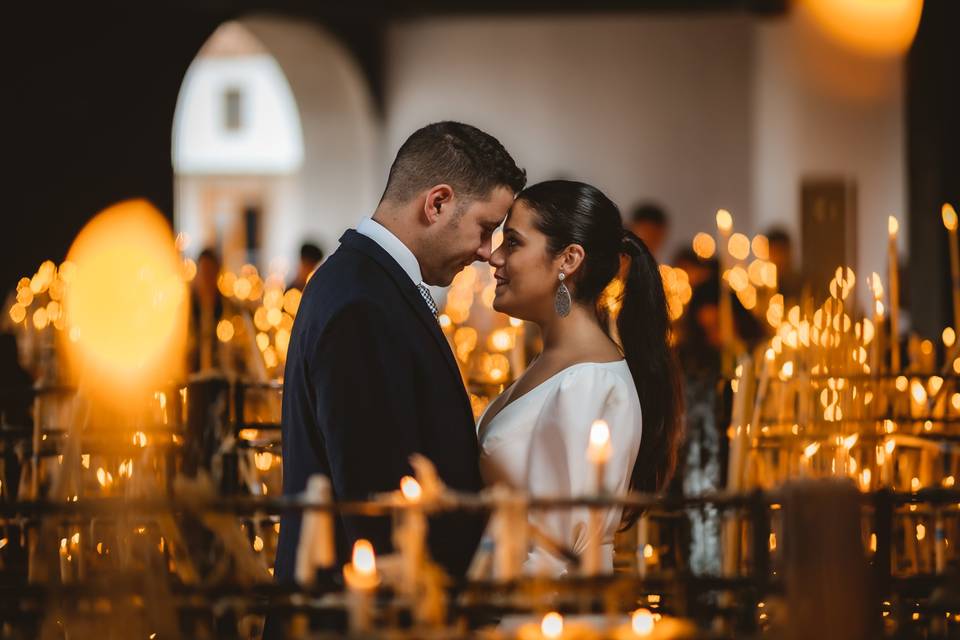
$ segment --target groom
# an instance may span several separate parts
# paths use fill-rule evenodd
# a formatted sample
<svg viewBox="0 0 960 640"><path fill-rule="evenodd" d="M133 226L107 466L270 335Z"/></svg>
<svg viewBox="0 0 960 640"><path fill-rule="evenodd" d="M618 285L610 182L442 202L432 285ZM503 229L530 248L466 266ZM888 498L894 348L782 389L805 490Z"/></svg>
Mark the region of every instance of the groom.
<svg viewBox="0 0 960 640"><path fill-rule="evenodd" d="M466 265L490 259L492 234L504 219L514 197L525 185L525 174L496 139L474 127L456 122L439 122L416 131L402 144L392 165L384 193L374 215L343 235L338 249L313 276L303 294L288 351L283 389L282 432L284 495L302 493L310 476L319 473L330 476L336 500L357 500L398 488L401 477L413 473L407 459L415 452L431 459L444 482L454 490L477 492L481 487L474 419L457 364L437 321L437 307L427 285L447 286ZM428 543L432 556L454 576L463 576L482 532L482 521L460 514L433 519ZM337 518L336 535L338 563L348 562L353 543L359 538L370 539L377 554L391 551L390 519L349 516ZM274 575L281 582L292 582L300 527L300 514L285 514L282 521Z"/></svg>

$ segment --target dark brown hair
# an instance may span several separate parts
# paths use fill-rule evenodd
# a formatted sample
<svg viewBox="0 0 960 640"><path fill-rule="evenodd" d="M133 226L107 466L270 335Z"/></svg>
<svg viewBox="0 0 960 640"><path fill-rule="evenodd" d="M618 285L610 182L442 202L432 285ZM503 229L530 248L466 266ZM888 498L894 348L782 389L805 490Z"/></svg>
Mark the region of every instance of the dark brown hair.
<svg viewBox="0 0 960 640"><path fill-rule="evenodd" d="M406 203L423 190L445 182L467 200L484 199L498 186L506 187L517 193L526 185L526 175L496 138L470 125L448 121L428 125L414 132L401 146L391 167L382 200L400 203Z"/></svg>

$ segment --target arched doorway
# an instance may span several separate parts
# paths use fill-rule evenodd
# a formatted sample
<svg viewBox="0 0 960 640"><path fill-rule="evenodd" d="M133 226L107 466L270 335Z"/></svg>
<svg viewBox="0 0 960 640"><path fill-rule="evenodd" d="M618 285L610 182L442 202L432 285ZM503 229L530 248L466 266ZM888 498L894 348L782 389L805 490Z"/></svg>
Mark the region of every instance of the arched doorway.
<svg viewBox="0 0 960 640"><path fill-rule="evenodd" d="M281 269L294 263L300 243L311 240L331 251L342 231L373 210L378 194L379 125L364 77L350 54L320 26L280 17L256 15L225 23L210 37L187 72L179 95L173 130L173 158L175 174L175 226L193 239L186 252L194 254L207 245L221 250L226 267L235 268L248 261L263 269Z"/></svg>

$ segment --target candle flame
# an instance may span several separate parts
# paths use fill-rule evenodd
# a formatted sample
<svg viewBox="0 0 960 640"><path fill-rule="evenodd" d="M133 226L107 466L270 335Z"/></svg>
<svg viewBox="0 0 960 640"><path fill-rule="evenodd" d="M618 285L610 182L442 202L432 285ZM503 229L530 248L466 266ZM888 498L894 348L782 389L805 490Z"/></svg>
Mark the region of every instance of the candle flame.
<svg viewBox="0 0 960 640"><path fill-rule="evenodd" d="M958 222L957 214L953 206L948 203L944 203L942 207L942 217L943 223L947 230L952 232L957 230Z"/></svg>
<svg viewBox="0 0 960 640"><path fill-rule="evenodd" d="M552 639L559 638L563 632L563 618L558 612L548 612L543 618L541 624L541 631L544 637Z"/></svg>
<svg viewBox="0 0 960 640"><path fill-rule="evenodd" d="M896 217L892 216L888 216L888 232L889 236L894 237L897 235L899 228L899 223Z"/></svg>
<svg viewBox="0 0 960 640"><path fill-rule="evenodd" d="M372 544L367 539L358 539L354 545L352 555L352 564L354 569L358 574L369 576L376 573L376 563L375 556Z"/></svg>
<svg viewBox="0 0 960 640"><path fill-rule="evenodd" d="M591 426L589 438L588 457L589 461L595 463L604 463L609 459L611 451L609 425L603 420L595 420Z"/></svg>
<svg viewBox="0 0 960 640"><path fill-rule="evenodd" d="M942 340L945 347L949 348L953 347L956 340L956 331L952 327L948 327L943 330L942 335Z"/></svg>
<svg viewBox="0 0 960 640"><path fill-rule="evenodd" d="M401 491L405 499L409 502L415 503L420 501L422 496L422 490L421 486L416 479L410 476L404 476L400 482Z"/></svg>
<svg viewBox="0 0 960 640"><path fill-rule="evenodd" d="M726 233L732 229L733 222L731 213L725 209L719 209L716 214L716 223L719 230Z"/></svg>
<svg viewBox="0 0 960 640"><path fill-rule="evenodd" d="M634 633L639 636L646 636L652 633L655 625L655 621L651 612L648 609L642 608L633 612L631 619L631 626Z"/></svg>

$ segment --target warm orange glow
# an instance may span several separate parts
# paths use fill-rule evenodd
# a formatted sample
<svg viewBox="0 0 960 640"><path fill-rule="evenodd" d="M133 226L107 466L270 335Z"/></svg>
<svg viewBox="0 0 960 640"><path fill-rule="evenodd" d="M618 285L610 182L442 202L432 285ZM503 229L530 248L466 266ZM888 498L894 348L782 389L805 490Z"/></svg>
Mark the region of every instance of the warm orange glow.
<svg viewBox="0 0 960 640"><path fill-rule="evenodd" d="M639 609L632 613L631 621L631 625L633 633L641 637L651 635L654 629L655 623L653 615L648 609Z"/></svg>
<svg viewBox="0 0 960 640"><path fill-rule="evenodd" d="M731 213L724 209L719 209L716 214L716 223L719 230L724 233L729 232L732 228L733 222Z"/></svg>
<svg viewBox="0 0 960 640"><path fill-rule="evenodd" d="M746 235L739 233L735 233L730 238L728 242L728 250L729 254L738 260L745 260L749 255L751 243L749 239Z"/></svg>
<svg viewBox="0 0 960 640"><path fill-rule="evenodd" d="M374 552L372 545L368 540L362 539L358 539L354 545L352 555L352 561L353 569L360 575L372 575L376 573L376 564Z"/></svg>
<svg viewBox="0 0 960 640"><path fill-rule="evenodd" d="M917 32L924 0L801 0L801 5L805 7L818 26L832 39L849 48L865 54L880 56L887 56L905 52L910 46Z"/></svg>
<svg viewBox="0 0 960 640"><path fill-rule="evenodd" d="M888 232L889 236L893 237L897 235L899 228L899 223L896 217L892 216L888 216Z"/></svg>
<svg viewBox="0 0 960 640"><path fill-rule="evenodd" d="M710 258L714 255L716 248L716 243L712 236L702 232L695 234L692 243L692 248L698 257L705 260Z"/></svg>
<svg viewBox="0 0 960 640"><path fill-rule="evenodd" d="M85 226L71 246L68 257L76 270L65 293L64 307L71 326L71 337L76 334L79 339L68 344L90 380L98 380L105 386L142 384L171 373L174 366L181 360L185 322L185 288L182 278L182 263L175 250L173 236L167 222L155 208L144 200L129 200L104 210Z"/></svg>
<svg viewBox="0 0 960 640"><path fill-rule="evenodd" d="M550 612L543 617L541 625L541 632L545 638L553 639L561 637L564 625L563 618L559 613L554 612Z"/></svg>
<svg viewBox="0 0 960 640"><path fill-rule="evenodd" d="M943 330L942 334L942 338L944 345L948 348L952 347L956 340L956 332L952 327L948 327Z"/></svg>
<svg viewBox="0 0 960 640"><path fill-rule="evenodd" d="M420 501L422 496L422 488L416 479L410 476L404 476L401 480L400 484L401 492L406 500L414 503Z"/></svg>
<svg viewBox="0 0 960 640"><path fill-rule="evenodd" d="M942 207L942 218L944 226L950 231L956 231L958 224L958 216L953 206L946 202Z"/></svg>
<svg viewBox="0 0 960 640"><path fill-rule="evenodd" d="M595 420L591 427L589 437L589 443L587 455L589 461L596 464L601 464L606 462L609 458L611 454L610 433L608 424L603 420Z"/></svg>

